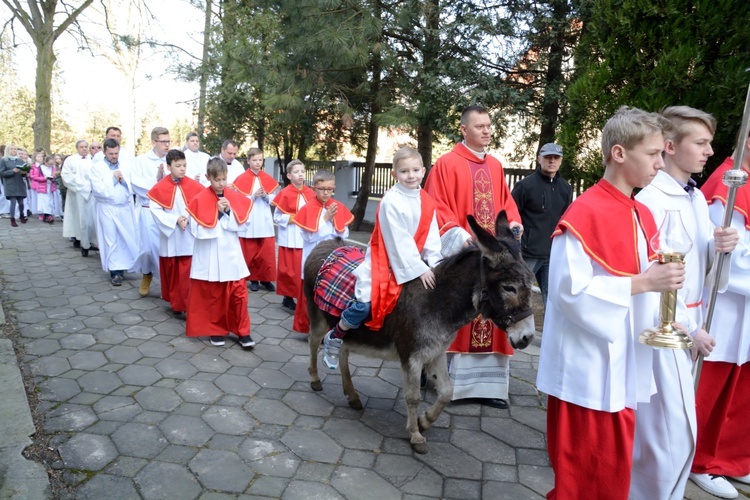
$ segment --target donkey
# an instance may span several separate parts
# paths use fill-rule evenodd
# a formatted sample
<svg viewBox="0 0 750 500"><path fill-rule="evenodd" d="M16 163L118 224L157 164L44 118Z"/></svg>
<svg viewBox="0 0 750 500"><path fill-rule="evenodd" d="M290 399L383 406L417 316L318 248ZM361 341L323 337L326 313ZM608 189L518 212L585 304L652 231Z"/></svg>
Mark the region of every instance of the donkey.
<svg viewBox="0 0 750 500"><path fill-rule="evenodd" d="M399 361L402 367L404 394L407 410L407 428L413 450L422 454L427 452L426 440L420 432L429 429L452 398L452 385L447 371L446 350L455 338L458 329L480 314L507 332L512 347L524 349L532 341L535 330L531 306L531 292L532 274L522 259L519 246L509 226L505 211L500 211L495 222L495 237L480 227L471 215L467 218L475 236L476 246L472 245L453 256L443 260L434 270L436 284L433 290L426 290L418 279L404 284L396 306L386 318L380 331L372 331L363 326L347 333L339 354L343 388L351 408L362 409L360 398L353 385L348 360L350 351L381 359ZM317 366L319 347L326 332L335 325L338 318L319 309L314 302L314 286L319 270L329 254L344 243L339 239L322 242L309 255L304 268L304 290L311 327L309 336L311 388L316 391L323 390ZM420 381L422 369L434 380L438 399L417 419L421 398Z"/></svg>

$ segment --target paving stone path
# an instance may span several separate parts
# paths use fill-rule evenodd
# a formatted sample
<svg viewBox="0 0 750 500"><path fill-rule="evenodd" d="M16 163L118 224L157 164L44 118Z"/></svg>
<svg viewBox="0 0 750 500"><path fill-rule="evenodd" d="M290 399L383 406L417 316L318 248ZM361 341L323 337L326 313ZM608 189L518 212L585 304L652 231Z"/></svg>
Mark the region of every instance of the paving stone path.
<svg viewBox="0 0 750 500"><path fill-rule="evenodd" d="M24 353L21 366L33 374L44 415L44 432L51 435L62 459L52 467L62 470L77 499L169 499L218 498L352 499L449 498L525 499L540 498L551 488L553 478L545 447L545 399L534 386L539 350L535 345L515 355L511 362L510 411L472 405L450 404L432 429L426 432L429 454L414 454L409 445L398 365L352 355L353 373L365 410L348 408L338 373L323 375L324 391L315 393L309 387L307 337L291 331L292 317L280 307L280 297L266 292L249 293L252 336L259 344L249 353L234 342L215 348L205 340L184 337L184 320L174 318L160 297L156 279L147 298L138 295L140 276L127 275L122 287L112 288L95 252L85 259L60 234L62 224L46 225L33 220L14 230L4 219L0 228L0 273L3 305L9 321L17 324ZM422 393L431 402L435 393L429 388Z"/></svg>

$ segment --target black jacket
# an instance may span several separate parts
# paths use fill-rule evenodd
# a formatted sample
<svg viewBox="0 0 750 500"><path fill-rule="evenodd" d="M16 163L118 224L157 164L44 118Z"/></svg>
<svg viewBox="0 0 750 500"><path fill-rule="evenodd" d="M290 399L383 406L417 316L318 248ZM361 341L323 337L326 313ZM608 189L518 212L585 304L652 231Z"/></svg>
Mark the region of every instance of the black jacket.
<svg viewBox="0 0 750 500"><path fill-rule="evenodd" d="M551 249L551 236L562 215L573 200L573 193L572 188L568 182L560 176L559 171L553 178L543 175L538 167L536 172L516 183L512 191L512 195L520 212L524 229L522 237L522 248L523 256L527 258L549 258Z"/></svg>

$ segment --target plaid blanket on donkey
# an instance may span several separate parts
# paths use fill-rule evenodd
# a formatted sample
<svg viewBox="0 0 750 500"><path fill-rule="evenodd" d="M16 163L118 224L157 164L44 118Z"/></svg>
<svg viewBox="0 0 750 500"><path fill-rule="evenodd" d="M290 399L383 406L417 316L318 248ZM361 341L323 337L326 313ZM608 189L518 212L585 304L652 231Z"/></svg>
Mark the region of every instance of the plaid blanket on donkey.
<svg viewBox="0 0 750 500"><path fill-rule="evenodd" d="M315 304L323 311L339 317L354 297L356 278L352 272L364 261L364 254L360 248L352 246L345 246L336 249L327 257L320 269L315 282L314 295Z"/></svg>

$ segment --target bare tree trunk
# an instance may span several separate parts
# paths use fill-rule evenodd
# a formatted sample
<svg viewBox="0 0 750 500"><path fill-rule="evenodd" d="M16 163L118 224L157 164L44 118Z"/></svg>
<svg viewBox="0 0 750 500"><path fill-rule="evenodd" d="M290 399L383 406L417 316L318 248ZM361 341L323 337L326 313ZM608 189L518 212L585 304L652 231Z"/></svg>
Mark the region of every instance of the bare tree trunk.
<svg viewBox="0 0 750 500"><path fill-rule="evenodd" d="M204 27L204 37L201 70L199 96L198 117L197 132L201 143L203 143L204 137L204 132L206 113L206 98L208 78L208 72L210 40L210 34L212 11L212 0L206 0L206 7Z"/></svg>
<svg viewBox="0 0 750 500"><path fill-rule="evenodd" d="M434 134L432 129L427 124L420 124L417 129L417 149L422 157L424 165L427 171L424 179L426 179L432 165L432 147Z"/></svg>
<svg viewBox="0 0 750 500"><path fill-rule="evenodd" d="M375 120L376 112L379 113L379 106L374 105L370 117L368 128L368 143L364 170L361 175L359 189L355 203L352 209L354 220L351 226L352 230L359 230L364 218L371 190L371 186L377 152L377 148L379 133L379 128Z"/></svg>
<svg viewBox="0 0 750 500"><path fill-rule="evenodd" d="M423 50L424 75L435 75L434 67L439 56L440 46L439 32L440 26L440 11L439 0L429 0L423 3L425 22L425 38ZM432 154L434 117L432 109L425 109L427 103L420 103L421 113L419 113L417 131L417 148L422 158L428 174L432 164ZM428 88L421 91L428 93ZM422 86L426 85L424 80Z"/></svg>
<svg viewBox="0 0 750 500"><path fill-rule="evenodd" d="M560 97L563 81L563 74L562 69L565 46L565 37L568 26L569 7L567 0L553 0L552 5L552 13L549 55L547 70L545 76L545 86L542 110L540 118L541 126L540 131L539 148L546 143L554 142L558 119L560 104Z"/></svg>
<svg viewBox="0 0 750 500"><path fill-rule="evenodd" d="M34 146L43 148L48 154L50 151L51 141L52 106L51 95L53 70L56 59L53 48L53 38L50 36L41 40L36 44L37 48L37 60L35 90L36 99L34 128Z"/></svg>

